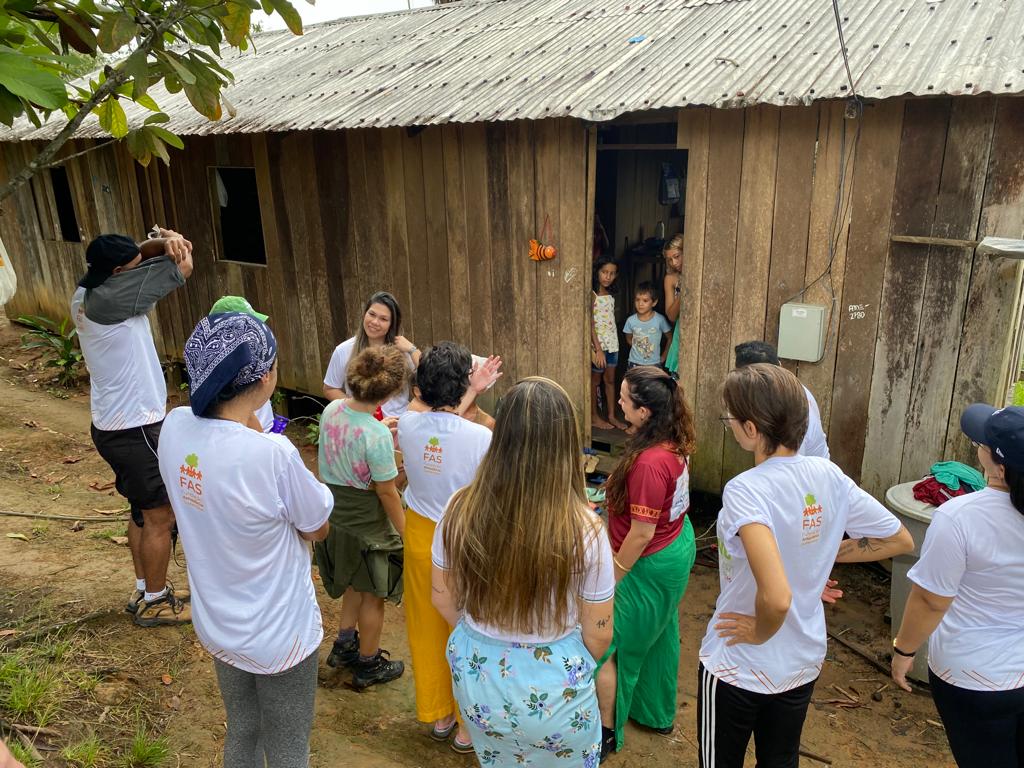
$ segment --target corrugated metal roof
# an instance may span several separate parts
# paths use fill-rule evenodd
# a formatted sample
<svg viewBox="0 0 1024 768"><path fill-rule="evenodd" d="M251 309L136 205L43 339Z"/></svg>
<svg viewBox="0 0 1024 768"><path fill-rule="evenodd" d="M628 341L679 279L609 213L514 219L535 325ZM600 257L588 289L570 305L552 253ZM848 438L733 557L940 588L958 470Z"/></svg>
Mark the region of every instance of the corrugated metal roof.
<svg viewBox="0 0 1024 768"><path fill-rule="evenodd" d="M830 0L465 0L416 11L344 19L310 27L301 38L284 31L259 34L255 51L228 53L225 63L237 78L226 94L237 109L237 116L212 123L193 111L182 94L170 95L160 86L150 92L173 119L170 127L181 135L419 125L565 116L600 121L637 111L697 104L731 108L759 103L791 105L850 95ZM841 0L848 55L857 90L863 97L1024 93L1024 0ZM48 138L60 125L34 130L28 123L0 138ZM92 117L79 136L102 136Z"/></svg>

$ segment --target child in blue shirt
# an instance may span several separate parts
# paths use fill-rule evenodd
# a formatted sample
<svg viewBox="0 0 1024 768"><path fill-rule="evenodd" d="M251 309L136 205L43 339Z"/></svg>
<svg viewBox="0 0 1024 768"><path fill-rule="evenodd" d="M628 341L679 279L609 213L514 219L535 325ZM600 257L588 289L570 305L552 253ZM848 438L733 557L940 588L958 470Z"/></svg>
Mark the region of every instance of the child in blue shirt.
<svg viewBox="0 0 1024 768"><path fill-rule="evenodd" d="M644 365L663 367L665 360L665 355L671 343L672 327L664 316L654 311L658 301L653 284L649 282L641 282L634 291L634 305L636 312L627 319L623 329L627 343L630 347L628 362L628 368ZM664 346L665 353L662 346L663 339L667 342Z"/></svg>

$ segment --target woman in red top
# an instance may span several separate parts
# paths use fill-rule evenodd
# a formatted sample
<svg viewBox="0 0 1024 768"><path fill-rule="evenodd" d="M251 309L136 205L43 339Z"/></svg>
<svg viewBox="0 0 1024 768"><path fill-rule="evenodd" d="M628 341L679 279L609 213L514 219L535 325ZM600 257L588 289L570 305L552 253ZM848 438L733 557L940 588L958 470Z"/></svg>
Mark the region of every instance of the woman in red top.
<svg viewBox="0 0 1024 768"><path fill-rule="evenodd" d="M695 538L689 518L688 458L695 448L693 418L680 385L660 368L644 366L628 370L621 387L619 401L627 421L636 428L625 454L607 482L609 525L617 583L614 617L615 678L617 685L614 743L606 739L605 751L621 748L623 727L628 717L640 725L665 734L672 732L675 713L679 651L678 604L683 597L695 556ZM609 685L610 671L603 671L602 680Z"/></svg>

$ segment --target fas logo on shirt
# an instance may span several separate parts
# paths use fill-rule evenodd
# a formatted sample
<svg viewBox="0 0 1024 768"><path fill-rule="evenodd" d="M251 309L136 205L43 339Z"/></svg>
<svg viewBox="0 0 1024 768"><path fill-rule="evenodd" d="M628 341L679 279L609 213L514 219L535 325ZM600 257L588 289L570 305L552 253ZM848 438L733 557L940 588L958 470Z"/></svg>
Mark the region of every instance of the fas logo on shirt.
<svg viewBox="0 0 1024 768"><path fill-rule="evenodd" d="M440 474L443 457L443 450L439 439L436 436L429 439L423 450L423 457L424 471L433 474Z"/></svg>
<svg viewBox="0 0 1024 768"><path fill-rule="evenodd" d="M179 468L179 488L181 492L183 502L199 510L203 510L202 487L203 474L199 467L199 459L195 453L189 453Z"/></svg>
<svg viewBox="0 0 1024 768"><path fill-rule="evenodd" d="M813 494L807 493L804 498L805 505L802 515L802 532L801 545L815 542L820 538L823 515L823 508L821 504L817 502L816 498Z"/></svg>

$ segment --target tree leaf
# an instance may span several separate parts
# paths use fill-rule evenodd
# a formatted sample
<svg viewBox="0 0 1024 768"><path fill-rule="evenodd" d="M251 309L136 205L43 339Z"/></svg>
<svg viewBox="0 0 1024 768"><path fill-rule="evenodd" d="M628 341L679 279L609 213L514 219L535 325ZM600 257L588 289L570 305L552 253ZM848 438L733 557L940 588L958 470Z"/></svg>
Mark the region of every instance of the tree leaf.
<svg viewBox="0 0 1024 768"><path fill-rule="evenodd" d="M157 112L157 113L149 116L144 120L144 125L150 125L158 123L164 123L169 122L170 119L168 115L162 112Z"/></svg>
<svg viewBox="0 0 1024 768"><path fill-rule="evenodd" d="M133 54L123 61L122 67L126 74L131 78L132 84L132 90L131 97L136 100L145 95L149 87L149 70L146 53L141 51Z"/></svg>
<svg viewBox="0 0 1024 768"><path fill-rule="evenodd" d="M150 95L145 94L133 100L141 106L153 112L160 112L160 107Z"/></svg>
<svg viewBox="0 0 1024 768"><path fill-rule="evenodd" d="M59 18L59 28L61 40L74 49L85 54L94 55L98 46L98 41L90 25L92 18L86 14L84 17L78 14L66 12L52 3L48 7Z"/></svg>
<svg viewBox="0 0 1024 768"><path fill-rule="evenodd" d="M98 106L96 110L101 128L115 138L124 138L128 132L128 124L126 115L123 108L116 98L109 98Z"/></svg>
<svg viewBox="0 0 1024 768"><path fill-rule="evenodd" d="M23 113L23 106L20 100L4 87L0 85L0 123L11 127L14 120Z"/></svg>
<svg viewBox="0 0 1024 768"><path fill-rule="evenodd" d="M226 41L233 46L239 46L247 34L251 25L251 9L238 2L228 2L226 6L227 14L218 20L224 31Z"/></svg>
<svg viewBox="0 0 1024 768"><path fill-rule="evenodd" d="M145 129L150 132L165 143L179 150L184 150L184 142L180 137L165 129L156 125L149 125Z"/></svg>
<svg viewBox="0 0 1024 768"><path fill-rule="evenodd" d="M181 82L186 85L193 85L196 81L196 77L180 59L176 54L164 51L159 51L158 55L162 60L167 62L174 73Z"/></svg>
<svg viewBox="0 0 1024 768"><path fill-rule="evenodd" d="M166 147L162 140L150 134L150 142L153 154L160 158L166 165L170 165L170 158Z"/></svg>
<svg viewBox="0 0 1024 768"><path fill-rule="evenodd" d="M303 30L301 16L289 0L269 0L270 5L281 17L285 22L292 33L296 35L303 35Z"/></svg>
<svg viewBox="0 0 1024 768"><path fill-rule="evenodd" d="M114 53L126 45L134 39L138 31L138 27L134 20L129 14L121 12L104 14L97 38L100 49L106 53Z"/></svg>
<svg viewBox="0 0 1024 768"><path fill-rule="evenodd" d="M187 97L194 108L201 114L211 120L220 120L222 113L219 96L219 89L214 91L205 87L200 87L189 85L185 85L184 90Z"/></svg>
<svg viewBox="0 0 1024 768"><path fill-rule="evenodd" d="M52 70L40 65L34 58L20 54L0 51L0 84L13 94L31 103L48 110L59 109L68 102L64 81Z"/></svg>

